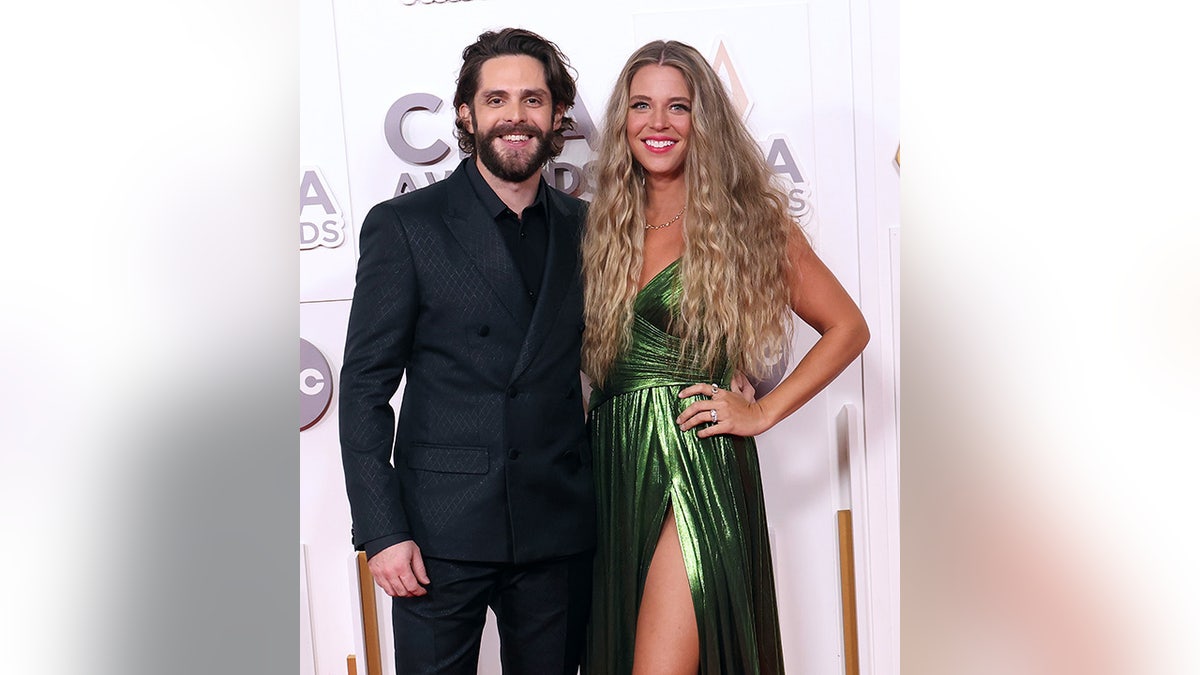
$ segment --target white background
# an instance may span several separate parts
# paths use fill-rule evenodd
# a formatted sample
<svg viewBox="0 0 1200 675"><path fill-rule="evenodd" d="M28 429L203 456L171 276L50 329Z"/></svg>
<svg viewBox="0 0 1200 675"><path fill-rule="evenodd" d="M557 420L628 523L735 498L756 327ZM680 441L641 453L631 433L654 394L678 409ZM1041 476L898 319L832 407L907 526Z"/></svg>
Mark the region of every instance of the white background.
<svg viewBox="0 0 1200 675"><path fill-rule="evenodd" d="M581 101L598 125L615 78L628 53L651 39L677 39L693 45L712 60L722 44L751 103L745 120L765 149L772 138L784 138L810 192L813 209L805 224L818 252L866 311L875 337L869 352L823 394L759 439L777 579L785 659L796 672L840 672L843 662L835 511L841 507L855 510L860 636L864 674L893 672L896 661L898 535L892 248L898 223L898 172L893 159L898 142L894 7L844 0L735 6L724 2L614 2L585 20L560 16L558 3L494 1L404 5L394 0L308 1L303 7L305 54L302 119L302 163L321 167L348 223L346 245L302 251L301 335L321 348L336 371L340 366L358 226L368 207L392 196L404 171L424 186L428 170L440 177L458 164L451 101L462 49L484 30L513 25L530 28L557 42L577 69ZM323 675L344 670L346 654L358 652L354 622L356 603L348 571L349 520L338 453L335 401L321 422L301 434L301 541L306 546L312 653L301 656ZM399 97L419 91L442 98L440 110L411 114L405 121L406 138L416 147L443 141L455 150L434 166L414 166L394 154L384 139L384 114ZM586 140L569 140L560 160L582 166L592 156ZM488 629L480 672L499 673L494 630ZM792 363L813 343L816 334L799 322ZM391 651L384 611L385 652Z"/></svg>

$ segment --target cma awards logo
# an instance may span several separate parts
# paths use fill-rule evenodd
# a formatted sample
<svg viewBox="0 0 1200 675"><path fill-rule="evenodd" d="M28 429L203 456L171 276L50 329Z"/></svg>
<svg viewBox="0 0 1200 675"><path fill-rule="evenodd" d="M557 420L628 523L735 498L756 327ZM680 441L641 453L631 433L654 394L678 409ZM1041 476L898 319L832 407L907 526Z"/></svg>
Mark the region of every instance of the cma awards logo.
<svg viewBox="0 0 1200 675"><path fill-rule="evenodd" d="M407 134L406 122L413 114L438 112L445 102L434 94L417 92L401 96L387 110L384 121L385 140L392 151L401 161L413 166L431 166L443 161L452 151L451 144L441 138L420 145ZM768 165L781 180L789 201L789 213L802 224L806 223L811 213L812 190L811 183L792 149L791 143L786 134L777 133L770 135L760 144ZM735 107L743 121L747 119L753 104L743 85L724 42L719 40L715 55L711 60L714 69L725 84ZM544 175L551 185L574 196L586 196L590 161L581 166L560 159L548 162ZM580 139L586 141L589 149L594 152L597 133L591 117L582 100L577 97L569 113L576 121L575 129L563 137L568 141ZM398 195L424 187L448 176L453 171L446 171L442 176L428 170L421 172L401 172L393 195Z"/></svg>
<svg viewBox="0 0 1200 675"><path fill-rule="evenodd" d="M345 240L344 227L345 223L343 215L334 200L329 185L317 167L305 167L302 174L300 189L300 249L307 250L320 246L330 248L340 247Z"/></svg>

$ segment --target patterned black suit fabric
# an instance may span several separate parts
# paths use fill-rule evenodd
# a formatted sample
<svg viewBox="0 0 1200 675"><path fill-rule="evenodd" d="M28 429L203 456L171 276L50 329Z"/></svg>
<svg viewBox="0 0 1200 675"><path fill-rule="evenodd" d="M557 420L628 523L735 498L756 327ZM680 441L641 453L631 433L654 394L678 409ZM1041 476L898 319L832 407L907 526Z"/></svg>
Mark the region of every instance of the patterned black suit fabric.
<svg viewBox="0 0 1200 675"><path fill-rule="evenodd" d="M522 564L590 551L595 543L593 487L578 377L583 305L577 252L586 203L546 188L549 228L545 270L537 303L532 302L494 221L484 210L461 166L444 181L374 206L361 228L360 257L341 379L340 434L355 546L383 537L413 538L425 556L452 560ZM396 428L389 400L404 376L405 385Z"/></svg>

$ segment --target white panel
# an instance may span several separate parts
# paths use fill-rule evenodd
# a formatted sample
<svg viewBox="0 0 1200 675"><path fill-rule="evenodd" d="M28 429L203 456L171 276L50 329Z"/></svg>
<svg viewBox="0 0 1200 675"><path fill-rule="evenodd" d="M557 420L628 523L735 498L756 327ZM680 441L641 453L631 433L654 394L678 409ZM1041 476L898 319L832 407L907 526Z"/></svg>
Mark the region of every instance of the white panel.
<svg viewBox="0 0 1200 675"><path fill-rule="evenodd" d="M337 422L338 402L335 394L323 417L309 428L299 433L300 471L300 536L307 546L307 564L311 583L309 598L315 633L318 675L344 675L346 655L357 653L353 635L358 608L357 589L347 582L347 557L351 555L349 509L341 464ZM302 304L300 308L300 336L312 343L325 357L333 374L332 387L339 386L349 302L335 302Z"/></svg>
<svg viewBox="0 0 1200 675"><path fill-rule="evenodd" d="M477 672L498 675L502 673L500 657L500 646L495 614L490 609L487 613L487 617L481 644L479 668Z"/></svg>
<svg viewBox="0 0 1200 675"><path fill-rule="evenodd" d="M373 586L376 598L377 617L377 624L380 638L381 658L381 667L384 675L389 675L396 672L394 646L394 634L392 622L392 607L393 599L375 583Z"/></svg>
<svg viewBox="0 0 1200 675"><path fill-rule="evenodd" d="M331 220L340 223L339 232L343 235L339 245L332 247L326 242L300 252L300 301L319 301L351 298L356 257L356 239L353 226L357 214L351 209L342 118L335 30L331 0L300 0L301 51L299 58L301 76L300 101L302 111L300 132L301 168L317 170L324 179L324 187L336 210L330 215L322 207L310 206L302 210L300 218L300 237L321 240L329 237L319 230L325 222Z"/></svg>
<svg viewBox="0 0 1200 675"><path fill-rule="evenodd" d="M863 675L895 673L899 668L898 529L898 330L896 297L898 264L895 254L899 221L899 173L895 158L899 144L898 83L896 75L898 6L894 0L850 0L850 11L854 98L855 151L859 247L860 304L870 324L873 337L863 357L863 445L855 456L856 492L854 497L861 663Z"/></svg>
<svg viewBox="0 0 1200 675"><path fill-rule="evenodd" d="M307 546L301 542L300 549L300 641L301 648L300 663L300 675L316 675L316 651L309 596L309 588L310 584L306 559L307 553Z"/></svg>

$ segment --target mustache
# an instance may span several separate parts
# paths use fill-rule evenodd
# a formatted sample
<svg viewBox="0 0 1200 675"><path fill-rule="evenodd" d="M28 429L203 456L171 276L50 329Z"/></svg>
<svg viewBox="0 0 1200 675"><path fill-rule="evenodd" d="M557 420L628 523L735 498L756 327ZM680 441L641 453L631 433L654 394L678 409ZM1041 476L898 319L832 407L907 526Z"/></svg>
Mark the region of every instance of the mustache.
<svg viewBox="0 0 1200 675"><path fill-rule="evenodd" d="M542 137L541 130L536 127L525 124L514 124L503 124L493 128L487 135L488 139L498 138L505 135L516 134L527 135L537 139Z"/></svg>

